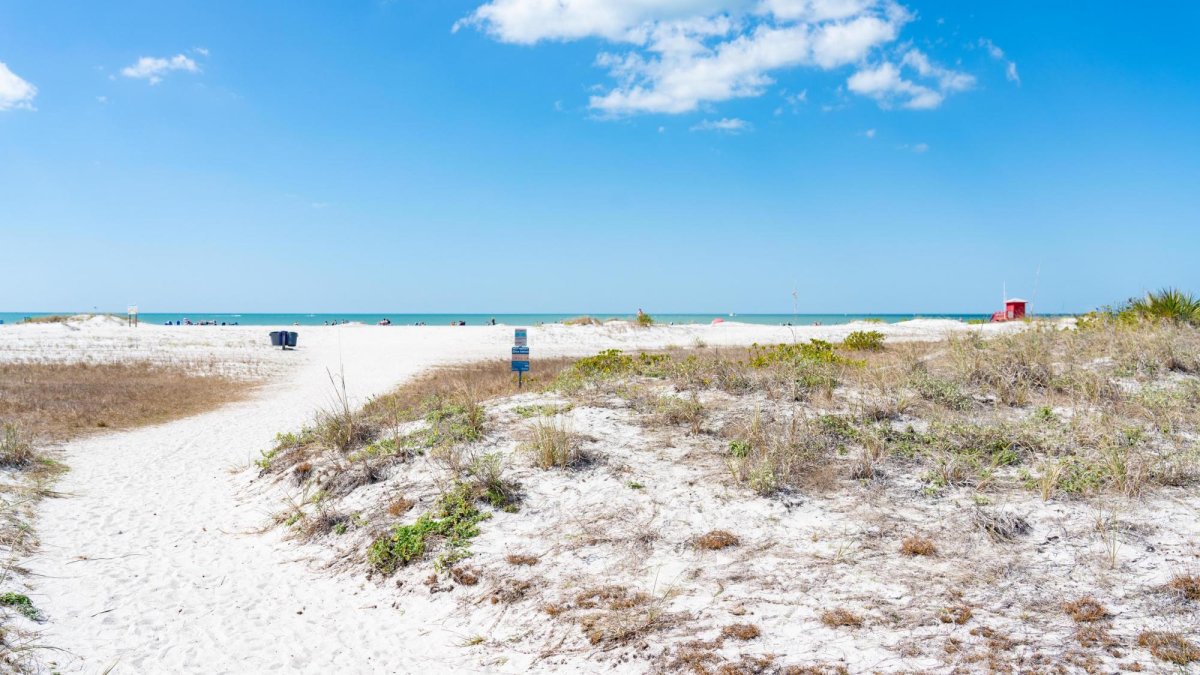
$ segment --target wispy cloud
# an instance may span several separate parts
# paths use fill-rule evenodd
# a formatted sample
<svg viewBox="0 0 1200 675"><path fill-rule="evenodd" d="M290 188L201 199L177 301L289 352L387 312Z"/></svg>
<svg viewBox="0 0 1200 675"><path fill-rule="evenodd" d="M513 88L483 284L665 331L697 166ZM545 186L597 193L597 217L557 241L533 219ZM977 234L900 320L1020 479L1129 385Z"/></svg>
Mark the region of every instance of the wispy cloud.
<svg viewBox="0 0 1200 675"><path fill-rule="evenodd" d="M490 0L454 25L454 30L476 27L502 42L520 44L598 39L610 45L598 54L595 65L606 70L612 81L590 97L589 107L605 116L619 116L646 113L678 114L692 112L714 103L762 95L775 84L774 73L802 67L827 71L849 66L859 67L861 81L880 68L893 65L879 61L880 51L897 41L914 14L893 0ZM910 94L907 107L930 108L940 104L947 88L936 73L927 76L935 81ZM862 94L882 99L878 88L867 87ZM944 74L968 77L943 68ZM904 92L892 88L890 95ZM878 66L863 65L875 60Z"/></svg>
<svg viewBox="0 0 1200 675"><path fill-rule="evenodd" d="M691 127L690 131L709 131L736 134L752 130L753 126L747 121L737 118L724 118L717 120L705 120Z"/></svg>
<svg viewBox="0 0 1200 675"><path fill-rule="evenodd" d="M922 143L910 144L904 144L897 146L897 149L911 152L917 154L922 154L929 151L930 147L927 143L921 142Z"/></svg>
<svg viewBox="0 0 1200 675"><path fill-rule="evenodd" d="M20 109L34 111L33 101L38 91L35 86L12 72L4 62L0 62L0 111L4 111Z"/></svg>
<svg viewBox="0 0 1200 675"><path fill-rule="evenodd" d="M1005 63L1005 74L1007 79L1015 84L1020 85L1021 81L1016 62L1007 59L1004 51L989 39L985 38L980 38L978 43L981 48L985 49L990 56L995 60L1000 61Z"/></svg>
<svg viewBox="0 0 1200 675"><path fill-rule="evenodd" d="M172 57L141 57L132 65L126 67L121 70L121 75L128 78L146 80L152 85L159 84L170 72L181 71L195 73L200 72L200 67L193 59L183 54L179 54Z"/></svg>
<svg viewBox="0 0 1200 675"><path fill-rule="evenodd" d="M897 64L887 60L877 65L864 67L849 78L847 85L850 91L876 99L883 108L895 106L915 110L925 110L939 107L950 93L967 90L975 84L975 78L971 75L943 67L931 61L927 55L918 49L913 48L906 51Z"/></svg>

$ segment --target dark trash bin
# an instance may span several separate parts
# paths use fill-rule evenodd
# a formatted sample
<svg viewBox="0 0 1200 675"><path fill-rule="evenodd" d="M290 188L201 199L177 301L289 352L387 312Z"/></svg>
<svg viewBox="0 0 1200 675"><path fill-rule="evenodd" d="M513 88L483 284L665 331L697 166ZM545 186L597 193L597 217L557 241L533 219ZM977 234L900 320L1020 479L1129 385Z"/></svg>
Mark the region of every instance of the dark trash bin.
<svg viewBox="0 0 1200 675"><path fill-rule="evenodd" d="M271 346L276 347L281 347L285 345L285 341L284 332L280 331L271 331L270 334Z"/></svg>
<svg viewBox="0 0 1200 675"><path fill-rule="evenodd" d="M295 348L297 346L298 336L298 332L286 332L285 334L287 347Z"/></svg>

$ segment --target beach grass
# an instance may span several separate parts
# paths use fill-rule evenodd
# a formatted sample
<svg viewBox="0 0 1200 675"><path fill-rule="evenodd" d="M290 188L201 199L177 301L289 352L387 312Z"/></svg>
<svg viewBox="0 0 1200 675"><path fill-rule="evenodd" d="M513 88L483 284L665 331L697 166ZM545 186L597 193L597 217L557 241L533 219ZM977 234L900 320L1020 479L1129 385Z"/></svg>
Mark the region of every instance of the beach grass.
<svg viewBox="0 0 1200 675"><path fill-rule="evenodd" d="M39 440L56 441L99 430L117 430L158 423L193 415L246 395L252 388L244 381L217 375L200 375L189 365L172 366L145 362L107 363L0 363L0 418Z"/></svg>
<svg viewBox="0 0 1200 675"><path fill-rule="evenodd" d="M588 357L543 362L521 399L503 361L434 370L354 411L363 434L343 443L311 430L295 434L262 465L265 475L293 476L302 465L301 488L322 497L322 506L305 505L294 527L353 505L361 513L356 540L316 533L348 564L409 583L423 577L434 592L490 584L490 602L541 607L555 626L572 629L562 649L625 649L650 636L671 643L656 663L736 668L751 656L721 652L724 642L770 641L775 624L739 620L754 597L790 593L810 627L898 646L895 654L943 667L986 662L1001 670L1020 663L1013 650L1018 638L1028 653L1051 654L1065 638L1072 640L1069 662L1091 670L1114 665L1117 651L1177 664L1192 658L1191 642L1144 629L1170 599L1172 620L1185 616L1197 593L1191 572L1129 591L1121 617L1106 611L1105 583L1130 563L1122 547L1148 524L1126 524L1140 503L1200 485L1200 330L1183 321L1101 314L1068 329L1062 323L1034 322L987 337L973 331L934 342L890 342L867 332L840 343L821 341L631 352L610 349ZM677 588L661 592L639 586L638 561L687 550L701 558ZM1089 572L1068 579L1041 558L1048 520L1085 550L1074 553ZM887 578L890 584L931 589L899 604L856 590L863 578ZM497 532L538 532L516 551L475 553L472 539ZM711 594L720 610L677 611L674 592ZM911 631L957 630L962 636L941 637L934 648L900 639ZM582 511L559 501L562 495L601 495ZM711 638L670 642L679 626ZM694 519L655 520L661 511L694 514ZM580 559L606 561L593 570L576 566ZM536 567L538 582L512 577ZM1013 565L1029 578L1003 577Z"/></svg>

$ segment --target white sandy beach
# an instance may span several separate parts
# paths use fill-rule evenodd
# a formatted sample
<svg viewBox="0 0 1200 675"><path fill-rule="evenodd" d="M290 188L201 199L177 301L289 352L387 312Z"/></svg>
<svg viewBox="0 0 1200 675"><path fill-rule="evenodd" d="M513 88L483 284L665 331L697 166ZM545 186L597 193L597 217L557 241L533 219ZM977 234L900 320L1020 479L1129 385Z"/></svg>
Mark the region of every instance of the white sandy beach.
<svg viewBox="0 0 1200 675"><path fill-rule="evenodd" d="M80 325L29 325L0 327L0 359L111 360L206 355L244 365L268 379L250 399L199 416L149 428L92 436L66 445L60 452L70 469L56 487L66 496L44 501L36 524L43 546L27 564L32 573L30 595L47 616L40 642L61 651L47 653L58 672L63 672L165 673L360 672L523 672L533 667L552 669L555 664L517 657L485 662L461 644L478 629L431 594L399 594L394 584L320 569L320 550L284 541L280 529L264 530L286 493L259 480L250 465L278 432L298 429L331 399L328 371L343 372L350 393L358 403L433 365L505 357L513 337L509 327L298 327L300 349L286 352L268 348L265 327L128 327L98 319ZM632 350L696 344L739 345L844 336L856 326L785 327L730 325L637 328L548 326L529 330L535 369L540 356L591 354L608 347ZM952 321L915 321L874 327L893 341L936 339L956 330L1019 330L1018 324L969 327ZM608 671L615 665L582 661L560 664L559 668Z"/></svg>

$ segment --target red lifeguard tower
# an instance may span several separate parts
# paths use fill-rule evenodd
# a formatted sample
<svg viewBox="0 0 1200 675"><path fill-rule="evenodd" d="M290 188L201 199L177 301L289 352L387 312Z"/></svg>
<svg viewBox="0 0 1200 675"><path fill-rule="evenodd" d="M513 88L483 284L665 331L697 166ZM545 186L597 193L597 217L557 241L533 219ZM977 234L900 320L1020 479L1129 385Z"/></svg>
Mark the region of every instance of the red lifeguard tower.
<svg viewBox="0 0 1200 675"><path fill-rule="evenodd" d="M1026 309L1028 301L1018 298L1014 298L1005 300L1005 310L1002 312L997 312L992 315L991 321L998 322L1021 320L1026 317Z"/></svg>

